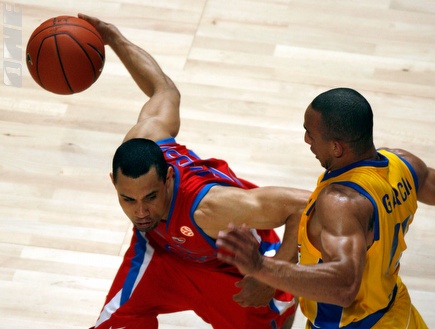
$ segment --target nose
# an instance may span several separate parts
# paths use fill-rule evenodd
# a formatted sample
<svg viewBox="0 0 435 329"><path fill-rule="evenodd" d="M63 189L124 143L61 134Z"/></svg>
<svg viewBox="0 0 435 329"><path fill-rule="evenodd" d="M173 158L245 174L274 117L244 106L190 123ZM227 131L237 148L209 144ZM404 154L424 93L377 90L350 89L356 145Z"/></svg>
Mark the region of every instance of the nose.
<svg viewBox="0 0 435 329"><path fill-rule="evenodd" d="M148 209L145 203L141 202L138 202L136 207L135 210L135 216L141 218L146 217L147 214L148 216Z"/></svg>
<svg viewBox="0 0 435 329"><path fill-rule="evenodd" d="M309 144L310 146L312 141L307 132L305 132L304 137L304 139L305 143Z"/></svg>

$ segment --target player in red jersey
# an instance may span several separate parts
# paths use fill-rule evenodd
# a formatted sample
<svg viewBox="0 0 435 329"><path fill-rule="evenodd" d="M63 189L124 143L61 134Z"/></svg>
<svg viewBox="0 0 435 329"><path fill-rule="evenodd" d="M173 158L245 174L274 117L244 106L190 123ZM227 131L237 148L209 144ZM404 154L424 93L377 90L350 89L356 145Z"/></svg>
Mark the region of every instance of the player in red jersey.
<svg viewBox="0 0 435 329"><path fill-rule="evenodd" d="M215 159L204 160L175 140L180 126L179 106L180 96L176 86L147 52L127 40L114 25L80 14L81 18L85 19L96 27L106 44L113 49L143 92L149 97L141 111L137 122L127 134L123 143L115 152L111 177L119 198L120 205L134 226L133 238L107 297L105 304L94 328L158 328L158 314L192 310L216 329L241 329L291 328L297 303L292 295L274 289L240 273L237 269L218 260L215 242L219 231L225 229L229 223L241 224L246 223L252 227L262 254L279 259L297 262L297 229L301 213L308 200L309 192L304 190L279 187L259 187L237 177L223 160ZM285 225L285 238L280 249L281 243L273 228Z"/></svg>

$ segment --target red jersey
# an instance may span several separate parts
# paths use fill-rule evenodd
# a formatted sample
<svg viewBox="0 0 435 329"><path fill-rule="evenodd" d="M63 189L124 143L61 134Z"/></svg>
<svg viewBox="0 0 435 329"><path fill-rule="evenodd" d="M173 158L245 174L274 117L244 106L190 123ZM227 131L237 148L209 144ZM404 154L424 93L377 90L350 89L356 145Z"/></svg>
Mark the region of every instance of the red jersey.
<svg viewBox="0 0 435 329"><path fill-rule="evenodd" d="M146 237L150 240L151 244L156 243L165 249L177 255L185 260L209 265L214 267L224 265L216 257L216 251L215 240L206 235L200 227L195 223L193 215L198 205L212 186L219 185L232 186L247 189L255 188L257 186L236 176L225 161L213 158L205 160L200 159L196 154L182 145L176 143L174 138L170 138L158 142L168 164L173 167L175 175L174 180L174 194L167 221L161 221L155 229L146 233ZM274 230L257 230L257 237L260 241L260 250L264 253L274 253L280 245L280 241Z"/></svg>
<svg viewBox="0 0 435 329"><path fill-rule="evenodd" d="M157 314L192 310L205 321L217 329L235 329L242 328L259 329L280 327L287 317L295 313L296 309L295 299L291 294L277 291L267 307L242 307L233 301L233 296L241 290L235 284L243 278L236 267L220 262L216 257L215 240L209 237L198 227L193 218L193 213L202 199L213 185L233 186L245 189L255 188L256 185L236 177L225 161L216 159L201 160L197 155L171 138L157 143L163 151L166 160L174 169L175 180L174 193L168 219L160 222L154 230L145 233L134 229L131 243L115 278L95 328L107 329L120 327L158 329ZM274 230L252 230L259 242L259 251L268 256L273 256L280 245L280 239Z"/></svg>

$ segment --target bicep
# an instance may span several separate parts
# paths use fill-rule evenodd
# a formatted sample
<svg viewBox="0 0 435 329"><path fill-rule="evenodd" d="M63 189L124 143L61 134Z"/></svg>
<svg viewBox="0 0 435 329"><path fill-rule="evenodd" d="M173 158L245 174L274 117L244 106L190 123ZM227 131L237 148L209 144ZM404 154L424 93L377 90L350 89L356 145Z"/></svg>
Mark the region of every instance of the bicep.
<svg viewBox="0 0 435 329"><path fill-rule="evenodd" d="M364 265L367 245L366 241L368 221L371 216L371 204L360 196L352 197L344 196L328 195L317 200L316 205L316 213L320 226L319 241L323 262L336 262L343 274L349 275L357 278L361 277Z"/></svg>

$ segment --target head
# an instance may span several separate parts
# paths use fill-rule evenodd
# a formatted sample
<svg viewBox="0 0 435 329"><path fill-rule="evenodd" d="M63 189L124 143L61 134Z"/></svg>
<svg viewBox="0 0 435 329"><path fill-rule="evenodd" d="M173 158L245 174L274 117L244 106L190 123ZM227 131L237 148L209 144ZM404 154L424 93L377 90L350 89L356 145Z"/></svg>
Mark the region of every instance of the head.
<svg viewBox="0 0 435 329"><path fill-rule="evenodd" d="M138 230L148 231L156 227L159 221L167 216L169 209L172 196L172 179L173 169L167 163L159 146L153 141L146 139L137 138L126 141L116 150L113 160L111 178L117 192L119 201L123 210Z"/></svg>
<svg viewBox="0 0 435 329"><path fill-rule="evenodd" d="M325 92L317 96L308 107L305 114L305 121L304 126L306 130L305 136L305 140L311 147L312 151L326 169L332 170L361 158L374 150L373 139L373 113L370 105L366 99L359 93L353 89L345 88L337 88Z"/></svg>

